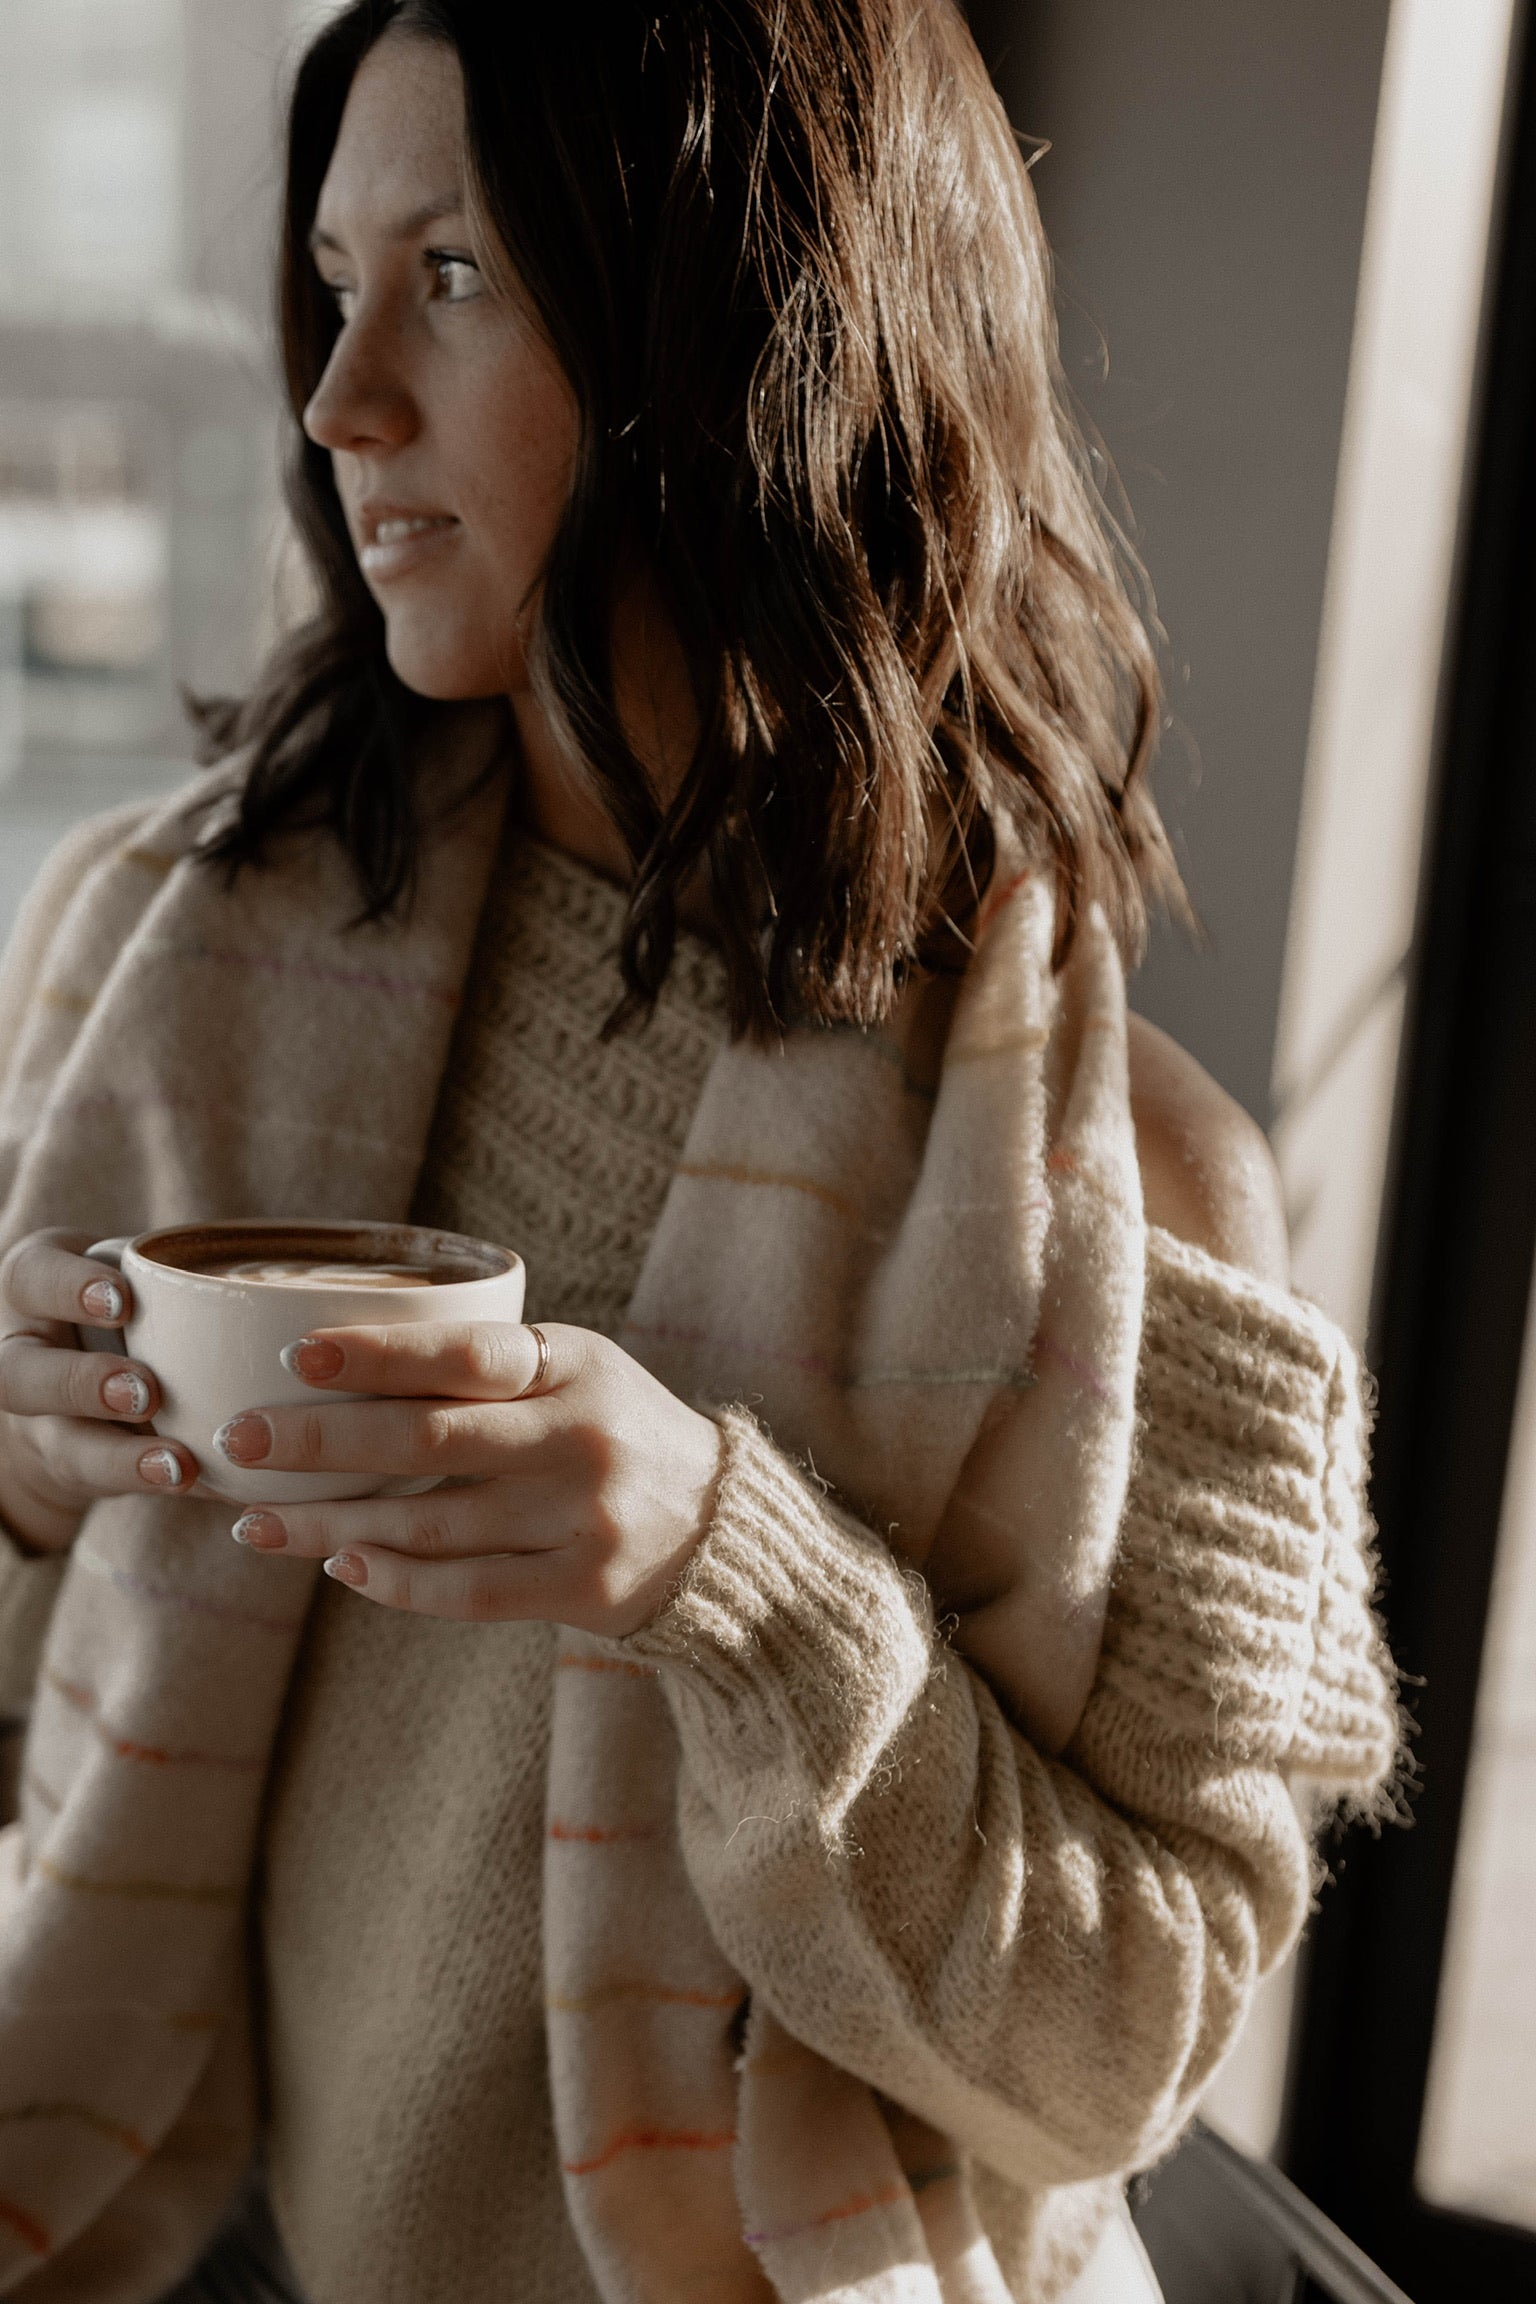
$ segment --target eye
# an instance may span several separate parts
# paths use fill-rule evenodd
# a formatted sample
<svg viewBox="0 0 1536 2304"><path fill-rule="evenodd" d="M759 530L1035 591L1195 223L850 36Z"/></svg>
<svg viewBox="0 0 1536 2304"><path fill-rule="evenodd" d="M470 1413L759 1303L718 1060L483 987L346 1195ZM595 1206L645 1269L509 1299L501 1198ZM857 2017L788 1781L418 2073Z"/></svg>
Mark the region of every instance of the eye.
<svg viewBox="0 0 1536 2304"><path fill-rule="evenodd" d="M343 281L326 279L322 274L319 281L322 289L333 305L343 325L350 318L355 293L351 285Z"/></svg>
<svg viewBox="0 0 1536 2304"><path fill-rule="evenodd" d="M483 277L478 267L470 257L435 249L426 251L425 260L433 271L440 300L450 304L472 300L483 292Z"/></svg>

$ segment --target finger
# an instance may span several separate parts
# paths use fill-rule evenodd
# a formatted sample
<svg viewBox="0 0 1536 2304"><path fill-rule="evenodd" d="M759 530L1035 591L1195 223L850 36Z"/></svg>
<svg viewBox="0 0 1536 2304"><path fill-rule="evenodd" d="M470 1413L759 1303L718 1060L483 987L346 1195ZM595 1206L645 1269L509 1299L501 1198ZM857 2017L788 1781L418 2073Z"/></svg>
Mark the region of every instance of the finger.
<svg viewBox="0 0 1536 2304"><path fill-rule="evenodd" d="M157 1413L162 1402L153 1373L140 1363L114 1355L88 1353L61 1347L29 1331L16 1331L0 1340L0 1408L25 1416L56 1415L142 1423Z"/></svg>
<svg viewBox="0 0 1536 2304"><path fill-rule="evenodd" d="M544 1550L566 1538L553 1482L529 1497L520 1480L514 1510L506 1482L488 1482L460 1488L443 1487L411 1498L387 1497L253 1509L235 1522L232 1534L252 1549L318 1559L361 1546L382 1547L423 1560L462 1559L495 1551L517 1553Z"/></svg>
<svg viewBox="0 0 1536 2304"><path fill-rule="evenodd" d="M391 1609L455 1621L571 1620L568 1556L557 1550L526 1555L500 1554L448 1561L424 1561L384 1549L354 1547L326 1559L326 1574L377 1604Z"/></svg>
<svg viewBox="0 0 1536 2304"><path fill-rule="evenodd" d="M551 1402L540 1416L509 1403L460 1403L432 1398L268 1407L246 1411L231 1419L214 1435L220 1454L243 1469L295 1472L371 1473L380 1477L484 1479L528 1465L537 1470L538 1452L550 1438L549 1424L560 1412Z"/></svg>
<svg viewBox="0 0 1536 2304"><path fill-rule="evenodd" d="M33 1430L33 1442L43 1467L58 1487L75 1492L84 1500L107 1495L189 1493L199 1476L197 1459L184 1446L149 1435L116 1432L106 1423L57 1419L40 1422Z"/></svg>
<svg viewBox="0 0 1536 2304"><path fill-rule="evenodd" d="M108 1327L120 1326L132 1310L132 1296L127 1283L113 1267L90 1260L77 1252L90 1238L84 1233L53 1231L33 1233L14 1245L0 1264L0 1295L22 1316Z"/></svg>
<svg viewBox="0 0 1536 2304"><path fill-rule="evenodd" d="M538 1335L531 1326L491 1322L462 1322L318 1330L283 1349L283 1365L309 1383L381 1395L509 1402L527 1396L537 1377L539 1395L561 1389L581 1372L589 1355L588 1331L558 1323L541 1327L549 1355L541 1376Z"/></svg>

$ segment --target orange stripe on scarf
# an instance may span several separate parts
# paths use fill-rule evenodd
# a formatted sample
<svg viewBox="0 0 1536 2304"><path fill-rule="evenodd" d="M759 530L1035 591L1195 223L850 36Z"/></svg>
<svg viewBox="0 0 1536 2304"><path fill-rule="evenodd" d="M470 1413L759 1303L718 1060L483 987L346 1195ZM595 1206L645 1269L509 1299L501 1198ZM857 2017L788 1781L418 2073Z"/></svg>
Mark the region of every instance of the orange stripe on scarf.
<svg viewBox="0 0 1536 2304"><path fill-rule="evenodd" d="M149 2157L152 2146L132 2128L111 2118L86 2104L66 2101L33 2103L0 2111L0 2125L56 2120L71 2121L85 2126L120 2146L134 2158L143 2159Z"/></svg>
<svg viewBox="0 0 1536 2304"><path fill-rule="evenodd" d="M53 2244L47 2227L13 2202L0 2197L0 2224L12 2231L34 2255L45 2257L51 2253Z"/></svg>
<svg viewBox="0 0 1536 2304"><path fill-rule="evenodd" d="M590 1845L600 1845L647 1840L654 1837L654 1826L614 1827L576 1826L557 1819L550 1822L547 1836L552 1842L578 1843Z"/></svg>
<svg viewBox="0 0 1536 2304"><path fill-rule="evenodd" d="M99 1700L94 1691L84 1684L69 1682L50 1667L43 1676L47 1684L76 1711L89 1720L103 1743L118 1757L155 1766L188 1765L250 1773L266 1767L265 1755L255 1758L223 1755L196 1749L178 1750L142 1743L116 1735L101 1717Z"/></svg>
<svg viewBox="0 0 1536 2304"><path fill-rule="evenodd" d="M787 1172L760 1170L734 1164L680 1162L676 1171L678 1175L697 1180L726 1182L749 1187L782 1189L800 1193L826 1206L852 1224L863 1227L864 1213L845 1197L815 1180Z"/></svg>
<svg viewBox="0 0 1536 2304"><path fill-rule="evenodd" d="M876 2192L858 2195L834 2208L804 2222L768 2231L748 2231L744 2235L750 2246L770 2245L794 2238L834 2223L852 2219L888 2205L895 2205L908 2195L908 2187L905 2183L885 2187Z"/></svg>
<svg viewBox="0 0 1536 2304"><path fill-rule="evenodd" d="M56 1885L72 1892L133 1900L177 1901L198 1904L239 1904L243 1899L243 1889L210 1885L169 1883L150 1880L109 1881L67 1871L45 1855L36 1859L38 1870Z"/></svg>
<svg viewBox="0 0 1536 2304"><path fill-rule="evenodd" d="M599 2154L587 2160L561 2163L565 2173L580 2176L599 2172L623 2154L633 2151L661 2150L716 2151L733 2145L736 2140L736 2131L667 2131L647 2129L632 2129L619 2132Z"/></svg>
<svg viewBox="0 0 1536 2304"><path fill-rule="evenodd" d="M583 2013L618 2002L635 2001L713 2009L725 2009L740 2006L747 1996L744 1988L722 1992L711 1992L673 1987L641 1980L614 1980L578 1994L552 1994L545 2006L563 2013Z"/></svg>

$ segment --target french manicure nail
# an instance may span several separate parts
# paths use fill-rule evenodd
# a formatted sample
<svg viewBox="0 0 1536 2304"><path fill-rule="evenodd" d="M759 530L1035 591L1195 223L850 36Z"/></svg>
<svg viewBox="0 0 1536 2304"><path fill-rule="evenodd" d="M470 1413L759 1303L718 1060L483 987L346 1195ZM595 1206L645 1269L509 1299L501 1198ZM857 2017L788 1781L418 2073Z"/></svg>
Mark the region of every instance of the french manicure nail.
<svg viewBox="0 0 1536 2304"><path fill-rule="evenodd" d="M146 1450L139 1459L137 1468L141 1479L151 1487L169 1489L182 1486L186 1474L179 1458L170 1447L158 1446Z"/></svg>
<svg viewBox="0 0 1536 2304"><path fill-rule="evenodd" d="M342 1348L332 1340L304 1337L284 1347L280 1354L281 1363L289 1373L310 1381L329 1381L340 1373L345 1360Z"/></svg>
<svg viewBox="0 0 1536 2304"><path fill-rule="evenodd" d="M340 1583L355 1588L365 1587L368 1580L367 1564L360 1556L349 1552L342 1552L328 1558L323 1562L324 1573Z"/></svg>
<svg viewBox="0 0 1536 2304"><path fill-rule="evenodd" d="M114 1412L140 1419L147 1417L150 1409L150 1388L144 1377L133 1371L118 1371L107 1377L102 1385L102 1403Z"/></svg>
<svg viewBox="0 0 1536 2304"><path fill-rule="evenodd" d="M232 1525L231 1534L236 1542L253 1549L272 1551L284 1549L288 1541L286 1527L277 1515L264 1511L254 1511L243 1515Z"/></svg>
<svg viewBox="0 0 1536 2304"><path fill-rule="evenodd" d="M110 1280L97 1280L86 1285L81 1294L81 1305L89 1320L115 1326L122 1320L125 1308L125 1298L121 1288Z"/></svg>
<svg viewBox="0 0 1536 2304"><path fill-rule="evenodd" d="M257 1412L243 1412L223 1424L214 1435L214 1444L229 1459L239 1465L259 1464L269 1455L273 1442L272 1428L267 1417Z"/></svg>

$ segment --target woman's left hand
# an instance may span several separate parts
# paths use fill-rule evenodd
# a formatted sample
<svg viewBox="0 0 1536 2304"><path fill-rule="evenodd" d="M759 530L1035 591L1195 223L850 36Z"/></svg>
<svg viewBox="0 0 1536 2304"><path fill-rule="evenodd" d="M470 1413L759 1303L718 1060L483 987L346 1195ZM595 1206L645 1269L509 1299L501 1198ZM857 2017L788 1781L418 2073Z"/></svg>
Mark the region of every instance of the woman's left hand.
<svg viewBox="0 0 1536 2304"><path fill-rule="evenodd" d="M720 1463L720 1432L608 1339L575 1326L547 1325L548 1367L535 1393L540 1354L532 1329L484 1323L319 1330L284 1357L316 1391L315 1403L246 1411L223 1428L219 1443L234 1464L289 1472L369 1472L381 1477L461 1482L414 1496L254 1508L236 1523L237 1538L254 1549L325 1560L327 1573L383 1605L438 1617L480 1621L544 1619L612 1637L635 1631L657 1613L707 1528ZM326 1387L383 1396L358 1402L324 1401Z"/></svg>

